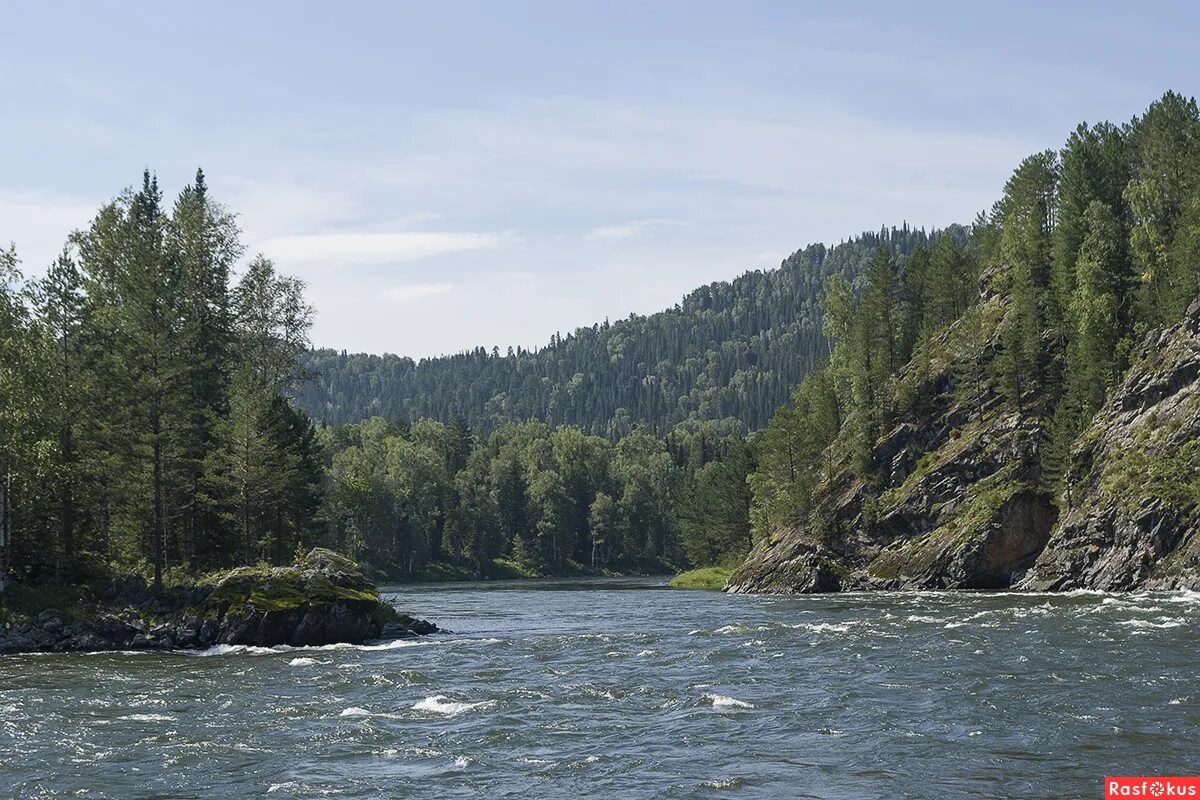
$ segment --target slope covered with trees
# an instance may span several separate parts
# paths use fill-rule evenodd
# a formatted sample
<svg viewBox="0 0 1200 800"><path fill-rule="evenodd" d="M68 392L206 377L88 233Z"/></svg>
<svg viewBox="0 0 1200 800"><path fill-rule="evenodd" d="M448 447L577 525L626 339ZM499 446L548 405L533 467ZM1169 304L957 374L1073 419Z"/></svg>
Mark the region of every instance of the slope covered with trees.
<svg viewBox="0 0 1200 800"><path fill-rule="evenodd" d="M799 380L829 355L818 298L823 281L835 275L851 283L858 283L871 256L881 248L899 263L913 250L938 238L905 226L862 235L832 247L815 244L793 254L775 270L749 272L731 282L714 283L691 292L679 305L663 312L580 328L568 336L554 336L546 347L536 351L483 349L415 362L410 358L315 350L304 361L316 378L296 391L297 402L316 420L336 425L377 416L392 420L413 420L424 417L446 422L459 415L475 428L485 432L507 423L538 419L554 426L566 424L614 439L629 433L638 422L663 431L682 421L736 419L751 429L761 428ZM961 243L967 232L955 227L951 232Z"/></svg>
<svg viewBox="0 0 1200 800"><path fill-rule="evenodd" d="M259 562L288 563L297 550L323 544L338 548L389 574L488 575L505 568L524 574L617 569L668 569L676 565L736 560L749 548L747 476L754 461L739 424L697 423L659 437L638 426L616 443L572 427L533 422L506 424L477 436L465 420L397 422L375 418L349 426L319 427L287 396L301 384L312 314L299 281L279 274L262 256L241 264L243 252L234 218L210 197L202 172L167 209L155 179L147 171L140 185L105 205L85 229L74 234L41 279L23 280L14 248L0 250L0 592L12 576L22 581L76 583L137 570L156 584L222 567Z"/></svg>
<svg viewBox="0 0 1200 800"><path fill-rule="evenodd" d="M825 591L841 588L1010 586L1037 560L1043 587L1079 585L1071 571L1119 539L1140 559L1132 573L1110 552L1095 578L1126 589L1156 573L1152 559L1174 551L1170 586L1200 585L1193 528L1197 508L1196 391L1200 306L1178 324L1200 289L1200 113L1195 102L1170 92L1126 125L1079 125L1061 150L1035 154L1018 165L995 207L952 235L929 237L904 229L796 254L782 269L700 289L676 310L577 332L536 353L470 354L420 364L379 358L347 384L397 406L352 423L317 427L292 399L305 373L310 316L301 285L256 257L231 276L243 255L233 218L211 199L201 173L167 209L151 176L104 207L38 281L22 280L14 250L0 251L0 580L63 579L139 569L156 580L232 564L288 561L297 547L332 545L393 576L543 574L725 564L751 552L732 582L745 590ZM811 369L762 431L745 435L776 383ZM396 364L407 384L384 381L377 367ZM1081 496L1105 505L1103 516L1072 505ZM406 384L413 395L386 393Z"/></svg>
<svg viewBox="0 0 1200 800"><path fill-rule="evenodd" d="M1200 113L1194 100L1169 92L1128 124L1079 125L1061 150L1035 154L1018 165L997 204L977 221L969 247L959 255L933 251L900 270L886 251L879 250L858 293L833 277L824 290L827 330L836 344L827 366L807 377L759 440L752 518L758 548L733 581L738 588L819 591L849 587L898 586L995 588L1019 579L1045 546L1057 517L1071 509L1072 487L1095 467L1079 440L1131 364L1141 342L1142 362L1158 357L1148 333L1175 324L1200 290ZM1193 448L1163 454L1147 475L1169 470L1186 487L1200 470ZM1185 520L1200 498L1174 494L1170 501L1184 503L1164 517ZM1166 526L1146 551L1168 550ZM1146 488L1131 481L1122 491L1136 498ZM1162 499L1145 496L1144 510L1154 510ZM1174 384L1154 391L1160 396L1180 389Z"/></svg>

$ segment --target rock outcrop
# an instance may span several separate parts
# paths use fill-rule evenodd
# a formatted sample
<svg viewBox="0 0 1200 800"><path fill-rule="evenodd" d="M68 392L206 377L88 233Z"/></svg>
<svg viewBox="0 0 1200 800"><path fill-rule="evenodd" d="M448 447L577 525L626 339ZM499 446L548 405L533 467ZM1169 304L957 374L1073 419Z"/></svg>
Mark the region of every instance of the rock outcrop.
<svg viewBox="0 0 1200 800"><path fill-rule="evenodd" d="M1001 299L985 292L985 301L930 344L901 373L894 391L904 410L895 426L875 443L871 457L875 482L865 483L843 462L817 488L815 506L805 523L776 533L768 542L760 543L730 579L729 592L811 593L869 589L996 589L1008 587L1030 567L1046 542L1056 514L1052 498L1038 487L1043 431L1036 415L1011 413L984 375L988 364L1002 352L998 329L1008 309ZM844 440L831 445L834 453L850 449Z"/></svg>
<svg viewBox="0 0 1200 800"><path fill-rule="evenodd" d="M1020 587L1031 590L1061 590L1200 589L1200 300L1192 304L1179 326L1147 336L1130 371L1074 447L1061 505L1064 510L1062 521Z"/></svg>
<svg viewBox="0 0 1200 800"><path fill-rule="evenodd" d="M870 589L984 589L1063 590L1200 589L1200 300L1193 304L1179 325L1147 336L1125 378L1074 445L1061 497L1051 498L1042 487L1043 432L1033 397L1025 414L1012 412L986 380L963 380L963 375L982 374L1003 349L996 330L1005 310L998 298L985 296L983 303L934 341L933 357L915 358L900 376L896 394L910 399L898 424L876 443L872 454L876 484L866 484L844 465L831 471L819 487L809 519L761 542L729 580L728 592L810 593Z"/></svg>
<svg viewBox="0 0 1200 800"><path fill-rule="evenodd" d="M293 565L282 567L241 567L189 587L173 588L154 596L140 577L113 584L98 602L65 621L57 611L45 611L30 620L0 626L0 653L199 648L220 644L263 646L315 646L338 643L357 643L376 638L391 639L439 632L436 625L401 614L380 600L378 590L350 559L317 547Z"/></svg>

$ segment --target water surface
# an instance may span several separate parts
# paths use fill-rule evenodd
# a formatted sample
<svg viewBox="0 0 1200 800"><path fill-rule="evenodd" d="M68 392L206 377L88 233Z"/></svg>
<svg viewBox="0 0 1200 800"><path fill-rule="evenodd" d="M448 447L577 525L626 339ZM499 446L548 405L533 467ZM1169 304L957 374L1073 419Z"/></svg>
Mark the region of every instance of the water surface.
<svg viewBox="0 0 1200 800"><path fill-rule="evenodd" d="M0 657L0 798L409 798L710 797L913 798L1100 797L1103 774L1200 774L1200 595L881 594L786 598L666 591L659 579L393 587L385 594L397 605L458 633L380 645L268 650L224 646L196 654L79 654Z"/></svg>

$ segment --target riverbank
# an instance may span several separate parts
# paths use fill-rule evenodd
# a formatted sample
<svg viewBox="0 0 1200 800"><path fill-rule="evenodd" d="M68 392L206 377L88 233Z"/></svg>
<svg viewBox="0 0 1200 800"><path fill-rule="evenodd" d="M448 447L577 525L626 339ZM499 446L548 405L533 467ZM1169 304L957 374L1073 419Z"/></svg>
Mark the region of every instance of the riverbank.
<svg viewBox="0 0 1200 800"><path fill-rule="evenodd" d="M733 571L729 568L719 567L702 567L678 574L669 583L670 588L676 589L720 591L725 587Z"/></svg>
<svg viewBox="0 0 1200 800"><path fill-rule="evenodd" d="M575 562L567 562L562 568L551 570L532 567L509 558L496 558L489 561L482 572L457 563L436 561L412 572L377 570L367 567L365 571L378 584L407 584L476 582L547 579L558 578L609 578L642 577L678 574L678 565L657 559L646 561L629 569L594 568Z"/></svg>
<svg viewBox="0 0 1200 800"><path fill-rule="evenodd" d="M38 611L31 590L17 596L17 606L0 607L0 653L129 650L167 650L203 648L218 644L260 646L315 646L438 633L437 625L400 613L380 599L378 589L352 560L318 547L292 565L242 567L153 593L140 575L113 581L93 597L56 595L46 596L46 606Z"/></svg>

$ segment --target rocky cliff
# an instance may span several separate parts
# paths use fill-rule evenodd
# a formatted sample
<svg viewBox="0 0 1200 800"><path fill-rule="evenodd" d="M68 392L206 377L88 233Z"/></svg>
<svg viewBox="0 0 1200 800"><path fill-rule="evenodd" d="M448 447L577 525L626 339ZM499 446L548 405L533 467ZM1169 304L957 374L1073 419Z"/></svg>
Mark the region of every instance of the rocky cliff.
<svg viewBox="0 0 1200 800"><path fill-rule="evenodd" d="M1074 448L1062 498L1063 518L1020 588L1038 590L1200 589L1200 303L1197 299L1178 326L1148 335L1131 370Z"/></svg>
<svg viewBox="0 0 1200 800"><path fill-rule="evenodd" d="M338 643L358 643L371 638L389 639L438 632L437 625L403 615L381 600L377 589L350 559L319 547L288 567L241 567L189 586L171 588L155 596L139 576L112 584L96 602L66 615L48 610L31 619L0 625L0 653L199 648L220 644L266 646L314 646Z"/></svg>
<svg viewBox="0 0 1200 800"><path fill-rule="evenodd" d="M994 386L986 379L987 367L1001 352L999 329L1009 306L999 297L985 292L984 301L936 339L901 372L893 391L898 417L890 431L876 442L871 455L873 480L865 481L843 463L817 489L815 506L804 523L778 533L769 541L760 543L730 580L729 591L801 593L867 589L1003 589L1032 564L1045 543L1056 514L1051 498L1037 488L1043 431L1034 414L1022 415L1008 410ZM840 439L831 448L836 452L848 446Z"/></svg>
<svg viewBox="0 0 1200 800"><path fill-rule="evenodd" d="M1062 497L1052 497L1042 488L1041 461L1044 433L1033 392L1024 413L1013 412L986 378L989 364L1003 352L999 327L1008 309L999 297L985 293L984 302L941 335L901 373L894 394L900 412L893 428L873 445L873 481L863 481L843 462L824 477L806 519L758 544L729 581L728 592L808 593L871 589L1004 589L1015 585L1034 590L1200 587L1200 300L1179 326L1147 337L1130 372L1074 448ZM833 464L846 441L834 442ZM1054 359L1054 342L1045 343L1049 361Z"/></svg>

